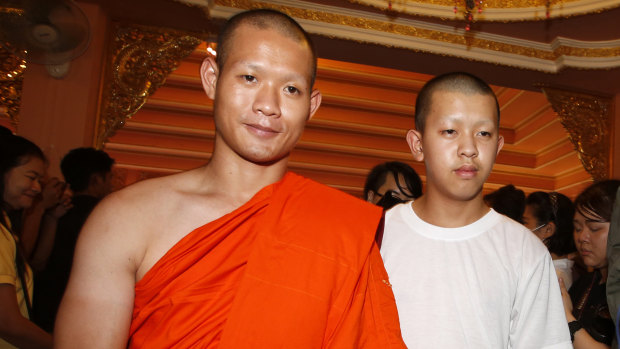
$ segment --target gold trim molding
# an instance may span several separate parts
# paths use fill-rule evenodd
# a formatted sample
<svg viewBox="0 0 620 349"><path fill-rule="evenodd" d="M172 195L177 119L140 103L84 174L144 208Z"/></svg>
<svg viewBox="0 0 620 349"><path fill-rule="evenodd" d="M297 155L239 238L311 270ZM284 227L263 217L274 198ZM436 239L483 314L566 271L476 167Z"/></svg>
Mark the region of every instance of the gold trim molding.
<svg viewBox="0 0 620 349"><path fill-rule="evenodd" d="M19 122L19 114L21 102L23 80L23 76L26 68L26 62L21 58L15 55L1 45L0 46L0 106L6 107L6 114L10 120L11 125L16 129Z"/></svg>
<svg viewBox="0 0 620 349"><path fill-rule="evenodd" d="M610 98L546 87L542 87L542 90L554 110L558 115L562 124L568 133L570 140L574 146L579 158L585 169L595 181L610 178L610 132L611 108L612 102Z"/></svg>
<svg viewBox="0 0 620 349"><path fill-rule="evenodd" d="M473 12L474 21L504 21L545 20L549 18L559 18L598 12L620 6L617 0L483 0L482 5L482 12L478 13L478 3ZM459 20L463 20L465 1L445 0L348 0L352 2L389 12ZM453 10L457 4L457 11Z"/></svg>
<svg viewBox="0 0 620 349"><path fill-rule="evenodd" d="M164 84L168 75L179 66L180 61L192 53L203 40L194 35L177 31L145 27L116 25L114 32L112 46L108 60L102 98L99 127L96 146L100 148L114 133L124 125L126 120L135 114L155 91Z"/></svg>
<svg viewBox="0 0 620 349"><path fill-rule="evenodd" d="M214 0L209 12L212 17L227 18L240 11L255 8L272 8L282 11L299 20L306 30L312 33L334 38L341 38L357 42L375 44L387 47L395 47L447 56L451 56L509 66L546 72L555 73L566 67L585 69L612 69L620 67L620 37L616 40L590 42L558 37L550 43L544 43L498 35L472 31L468 34L464 30L441 24L437 24L402 18L390 18L385 15L293 0L285 1L276 0L266 1L240 0Z"/></svg>

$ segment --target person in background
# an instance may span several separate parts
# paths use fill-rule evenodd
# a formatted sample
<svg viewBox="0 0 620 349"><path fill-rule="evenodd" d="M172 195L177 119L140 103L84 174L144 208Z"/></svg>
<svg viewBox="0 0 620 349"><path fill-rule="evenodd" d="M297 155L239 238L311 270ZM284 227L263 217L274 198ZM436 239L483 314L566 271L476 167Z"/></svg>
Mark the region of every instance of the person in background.
<svg viewBox="0 0 620 349"><path fill-rule="evenodd" d="M367 177L364 189L364 199L369 202L382 207L388 209L399 203L408 201L412 201L422 196L422 183L420 178L416 171L407 164L402 162L393 161L380 164L372 168Z"/></svg>
<svg viewBox="0 0 620 349"><path fill-rule="evenodd" d="M613 209L608 238L607 250L608 262L608 279L606 285L606 293L609 310L615 325L616 336L613 344L613 348L617 348L620 341L619 315L620 311L620 186L617 191L616 198Z"/></svg>
<svg viewBox="0 0 620 349"><path fill-rule="evenodd" d="M12 136L13 134L13 132L9 129L3 126L0 126L0 138L3 138L8 136Z"/></svg>
<svg viewBox="0 0 620 349"><path fill-rule="evenodd" d="M507 216L518 222L522 223L521 221L525 206L525 196L524 192L513 185L509 184L498 189L484 196L483 198L487 205L499 213Z"/></svg>
<svg viewBox="0 0 620 349"><path fill-rule="evenodd" d="M55 235L59 219L71 208L71 198L72 194L66 183L55 177L51 178L45 178L41 183L42 187L41 194L35 201L32 206L20 212L15 212L14 220L19 228L21 243L33 269L40 270L41 261L46 255L42 242Z"/></svg>
<svg viewBox="0 0 620 349"><path fill-rule="evenodd" d="M575 201L574 230L574 238L577 249L585 265L593 269L590 273L585 274L575 281L569 290L561 283L561 287L564 303L565 313L574 347L578 349L610 348L614 335L614 325L609 310L606 297L606 285L608 273L607 244L613 207L617 191L620 186L620 180L606 180L591 185L578 195Z"/></svg>
<svg viewBox="0 0 620 349"><path fill-rule="evenodd" d="M49 333L53 331L57 311L68 281L72 264L75 246L80 231L87 218L99 201L112 191L112 168L114 161L105 151L87 147L72 149L64 156L60 164L62 173L73 193L72 206L66 214L59 218L54 234L44 235L38 241L35 280L36 285L33 304L33 321Z"/></svg>
<svg viewBox="0 0 620 349"><path fill-rule="evenodd" d="M25 138L13 135L0 138L0 191L3 195L0 204L0 348L52 348L52 337L29 320L32 302L33 284L32 272L22 247L19 241L19 232L15 231L7 215L12 211L22 210L30 207L41 192L41 182L46 172L46 159L40 148Z"/></svg>
<svg viewBox="0 0 620 349"><path fill-rule="evenodd" d="M535 234L547 247L551 255L558 277L561 277L565 284L565 288L570 288L573 281L573 269L574 259L577 253L573 236L573 220L575 211L572 201L563 194L555 192L548 193L540 191L530 193L525 201L525 209L523 215L523 224Z"/></svg>

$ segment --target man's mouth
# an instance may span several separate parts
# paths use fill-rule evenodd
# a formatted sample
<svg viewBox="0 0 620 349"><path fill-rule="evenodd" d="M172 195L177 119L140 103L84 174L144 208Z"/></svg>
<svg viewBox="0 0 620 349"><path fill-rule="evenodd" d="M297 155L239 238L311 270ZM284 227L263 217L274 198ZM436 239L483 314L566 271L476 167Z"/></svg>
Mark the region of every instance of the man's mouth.
<svg viewBox="0 0 620 349"><path fill-rule="evenodd" d="M455 172L459 177L466 178L472 178L476 175L478 171L476 167L472 165L464 165L455 170Z"/></svg>
<svg viewBox="0 0 620 349"><path fill-rule="evenodd" d="M280 132L271 127L258 124L246 124L247 127L253 132L259 135L265 135L263 136L274 135L280 133Z"/></svg>

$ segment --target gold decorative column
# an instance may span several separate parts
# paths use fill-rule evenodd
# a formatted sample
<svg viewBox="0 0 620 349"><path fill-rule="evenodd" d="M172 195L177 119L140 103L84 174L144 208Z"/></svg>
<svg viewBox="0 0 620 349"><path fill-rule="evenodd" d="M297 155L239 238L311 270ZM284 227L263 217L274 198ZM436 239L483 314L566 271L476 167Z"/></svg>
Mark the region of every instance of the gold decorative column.
<svg viewBox="0 0 620 349"><path fill-rule="evenodd" d="M177 68L181 60L189 55L202 40L196 36L170 30L134 26L130 27L116 26L107 64L102 99L97 141L96 147L100 148L116 131L124 125L125 121L138 111L146 101L159 87L163 85L168 75Z"/></svg>
<svg viewBox="0 0 620 349"><path fill-rule="evenodd" d="M541 88L553 109L558 115L562 124L568 133L570 139L578 153L579 158L587 172L592 176L595 181L610 178L610 142L611 98L545 87Z"/></svg>
<svg viewBox="0 0 620 349"><path fill-rule="evenodd" d="M7 109L7 114L13 127L17 128L18 124L18 116L20 108L21 100L23 78L23 74L26 68L26 62L13 54L0 45L0 105Z"/></svg>

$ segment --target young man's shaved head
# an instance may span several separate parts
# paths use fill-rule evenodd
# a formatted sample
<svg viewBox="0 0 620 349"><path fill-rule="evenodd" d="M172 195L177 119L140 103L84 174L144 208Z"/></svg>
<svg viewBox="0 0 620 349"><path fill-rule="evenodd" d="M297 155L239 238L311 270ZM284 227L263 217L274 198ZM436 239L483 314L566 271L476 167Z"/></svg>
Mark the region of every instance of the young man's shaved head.
<svg viewBox="0 0 620 349"><path fill-rule="evenodd" d="M218 37L216 62L220 70L225 66L228 54L233 42L236 29L241 25L248 25L260 30L271 29L275 30L281 34L307 46L311 53L312 59L312 74L310 78L311 86L314 84L316 74L317 56L315 48L309 36L303 28L293 19L285 14L274 10L266 9L256 9L237 14L229 19L220 32Z"/></svg>
<svg viewBox="0 0 620 349"><path fill-rule="evenodd" d="M476 94L488 95L493 97L495 101L497 112L497 125L499 129L500 111L500 107L494 92L488 84L476 76L463 72L453 72L437 76L427 82L417 96L415 108L415 127L420 133L424 133L426 118L432 107L432 96L437 91L459 92L467 95Z"/></svg>

